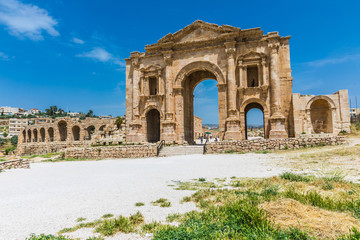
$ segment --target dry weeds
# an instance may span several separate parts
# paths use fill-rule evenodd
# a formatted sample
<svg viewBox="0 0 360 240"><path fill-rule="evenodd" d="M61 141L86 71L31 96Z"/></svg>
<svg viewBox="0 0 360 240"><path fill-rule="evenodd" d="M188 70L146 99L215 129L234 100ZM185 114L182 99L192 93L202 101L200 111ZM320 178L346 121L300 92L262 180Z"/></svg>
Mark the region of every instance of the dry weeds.
<svg viewBox="0 0 360 240"><path fill-rule="evenodd" d="M343 213L328 211L315 207L302 204L295 200L286 198L275 201L264 203L258 206L267 212L268 216L283 228L295 227L308 232L320 239L335 239L343 234L348 234L352 227L360 228L360 221L356 219L347 213Z"/></svg>

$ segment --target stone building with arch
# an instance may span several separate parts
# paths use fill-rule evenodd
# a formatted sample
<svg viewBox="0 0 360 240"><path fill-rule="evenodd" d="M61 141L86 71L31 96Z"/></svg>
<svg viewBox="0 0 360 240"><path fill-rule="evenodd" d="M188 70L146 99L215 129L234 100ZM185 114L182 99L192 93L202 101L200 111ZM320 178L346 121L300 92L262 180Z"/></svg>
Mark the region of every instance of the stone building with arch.
<svg viewBox="0 0 360 240"><path fill-rule="evenodd" d="M190 144L194 141L194 88L203 80L212 79L217 81L219 113L219 132L221 140L242 140L247 138L247 128L246 115L249 110L257 108L263 112L264 122L265 138L285 138L298 136L302 133L329 133L336 134L342 130L349 131L350 121L347 91L343 90L332 95L320 96L302 96L298 94L292 94L292 81L290 60L289 37L282 37L276 32L265 33L259 28L243 30L239 28L226 25L219 26L198 20L173 34L169 33L154 44L145 46L145 52L132 52L130 56L126 61L126 131L127 141L134 142L157 142L164 139L167 143Z"/></svg>

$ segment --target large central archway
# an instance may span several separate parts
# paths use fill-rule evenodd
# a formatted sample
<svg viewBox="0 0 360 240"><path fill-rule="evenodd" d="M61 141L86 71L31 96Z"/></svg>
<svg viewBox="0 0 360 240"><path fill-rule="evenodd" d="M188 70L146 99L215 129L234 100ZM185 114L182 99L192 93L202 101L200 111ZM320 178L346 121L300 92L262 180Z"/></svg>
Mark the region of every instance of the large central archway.
<svg viewBox="0 0 360 240"><path fill-rule="evenodd" d="M146 116L147 128L147 141L152 143L157 142L160 140L160 114L158 110L156 109L151 109L151 110L147 112Z"/></svg>
<svg viewBox="0 0 360 240"><path fill-rule="evenodd" d="M217 81L218 92L219 120L219 135L222 140L225 129L225 122L227 114L226 101L226 95L224 79L222 72L214 63L200 61L198 62L194 62L184 67L178 74L175 81L175 88L183 90L175 96L176 114L177 119L181 121L183 125L183 129L179 129L179 139L183 138L183 140L190 144L194 144L194 90L199 83L205 80L211 79Z"/></svg>

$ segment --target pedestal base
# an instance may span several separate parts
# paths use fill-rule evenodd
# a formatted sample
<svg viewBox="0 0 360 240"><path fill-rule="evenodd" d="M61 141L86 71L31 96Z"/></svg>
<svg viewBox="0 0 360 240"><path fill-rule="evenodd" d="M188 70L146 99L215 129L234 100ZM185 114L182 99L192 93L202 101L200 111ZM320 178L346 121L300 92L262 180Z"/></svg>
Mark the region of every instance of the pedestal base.
<svg viewBox="0 0 360 240"><path fill-rule="evenodd" d="M285 118L283 117L274 117L270 119L270 124L271 128L269 135L269 139L273 139L288 138L288 134L285 127Z"/></svg>

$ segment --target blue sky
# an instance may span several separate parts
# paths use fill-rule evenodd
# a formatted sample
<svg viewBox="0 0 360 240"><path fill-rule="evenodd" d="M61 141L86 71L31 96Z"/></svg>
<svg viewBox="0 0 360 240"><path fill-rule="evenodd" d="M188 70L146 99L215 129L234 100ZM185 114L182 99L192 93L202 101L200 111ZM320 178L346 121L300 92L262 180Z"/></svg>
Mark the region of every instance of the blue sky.
<svg viewBox="0 0 360 240"><path fill-rule="evenodd" d="M98 115L104 114L121 115L125 113L125 83L124 60L133 51L144 51L144 45L154 43L169 32L175 32L198 19L212 23L232 25L243 29L261 27L264 32L278 31L283 36L291 35L290 46L291 60L294 80L293 91L305 94L329 94L341 89L349 89L349 94L354 104L355 96L359 96L360 106L360 34L359 30L360 20L358 11L360 5L359 1L259 1L185 1L177 2L161 1L61 0L0 0L0 104L18 107L43 109L51 105L56 105L71 111L86 111L91 108ZM204 119L203 123L213 123L215 118L206 99L213 100L213 92L210 90L196 97L195 109L204 109L195 113Z"/></svg>

